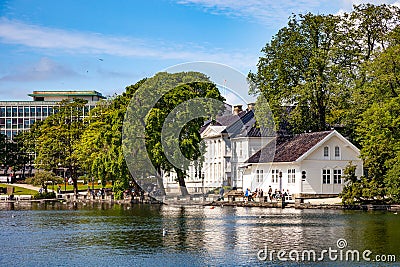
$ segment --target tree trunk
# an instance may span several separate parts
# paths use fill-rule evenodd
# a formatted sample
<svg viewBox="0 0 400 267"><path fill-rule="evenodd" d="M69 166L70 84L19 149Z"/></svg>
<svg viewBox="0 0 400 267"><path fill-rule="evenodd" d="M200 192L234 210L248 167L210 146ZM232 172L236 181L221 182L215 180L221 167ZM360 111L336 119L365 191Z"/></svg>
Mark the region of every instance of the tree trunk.
<svg viewBox="0 0 400 267"><path fill-rule="evenodd" d="M161 195L161 196L165 196L166 194L165 189L163 183L163 177L162 172L160 168L157 168L157 172L156 177L157 181L157 185L160 191Z"/></svg>
<svg viewBox="0 0 400 267"><path fill-rule="evenodd" d="M76 174L75 167L74 169L71 165L70 167L70 173L73 183L73 187L74 195L77 196L78 194L78 187Z"/></svg>
<svg viewBox="0 0 400 267"><path fill-rule="evenodd" d="M177 177L181 194L182 196L186 196L189 195L185 182L184 177L185 177L185 173L181 170L177 168L174 168L177 174Z"/></svg>

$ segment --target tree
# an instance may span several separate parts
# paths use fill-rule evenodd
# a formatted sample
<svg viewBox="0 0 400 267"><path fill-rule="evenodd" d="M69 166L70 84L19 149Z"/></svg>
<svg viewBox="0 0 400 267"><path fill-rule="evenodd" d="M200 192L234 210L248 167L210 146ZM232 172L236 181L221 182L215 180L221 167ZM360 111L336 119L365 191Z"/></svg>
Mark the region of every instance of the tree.
<svg viewBox="0 0 400 267"><path fill-rule="evenodd" d="M177 174L182 195L188 194L185 182L188 160L195 159L201 149L199 131L205 119L209 119L216 115L223 106L223 99L215 85L204 74L196 72L184 72L171 74L162 72L147 80L134 95L127 111L124 126L124 144L125 157L130 159L128 163L131 172L137 179L155 176L161 186L163 174L173 171ZM199 100L195 106L201 105L203 107L192 111L185 103L195 99ZM178 135L163 135L162 130L171 129L170 125L174 125L171 134L178 131ZM207 98L202 104L202 98ZM171 158L176 162L171 164ZM210 101L213 99L219 103ZM178 122L184 122L183 126ZM178 109L179 113L174 113ZM173 114L172 118L169 113ZM183 160L175 160L178 158Z"/></svg>
<svg viewBox="0 0 400 267"><path fill-rule="evenodd" d="M86 126L83 121L83 109L87 101L80 99L75 99L71 102L70 100L63 100L59 105L57 113L47 117L39 127L35 129L34 135L36 136L36 150L37 156L35 162L38 169L43 169L49 171L57 169L60 165L68 169L68 175L72 178L74 185L74 191L76 195L78 191L77 181L80 164L78 160L73 153L77 143L81 141L82 134Z"/></svg>
<svg viewBox="0 0 400 267"><path fill-rule="evenodd" d="M74 155L80 163L82 168L92 177L97 180L101 180L104 186L107 180L113 181L113 190L117 199L122 196L122 192L128 188L132 179L126 164L122 148L122 128L127 107L132 96L145 80L145 78L135 84L127 87L123 94L107 100L102 101L91 111L90 115L87 119L88 125L81 137L81 141L74 144Z"/></svg>
<svg viewBox="0 0 400 267"><path fill-rule="evenodd" d="M0 135L0 164L4 166L7 172L9 168L13 171L12 175L15 179L16 175L16 171L21 170L23 171L22 175L24 176L25 166L29 161L29 155L24 145L24 133L19 133L18 135L14 136L13 140L8 139L6 135Z"/></svg>
<svg viewBox="0 0 400 267"><path fill-rule="evenodd" d="M194 82L178 86L164 95L149 114L147 118L146 131L147 141L146 145L151 159L155 164L162 163L162 168L165 172L173 170L177 175L177 179L182 195L188 195L185 181L186 173L190 165L196 162L201 164L201 159L204 149L201 142L200 129L204 124L205 120L215 117L222 109L222 103L223 99L214 83ZM204 102L198 101L190 101L199 97L204 97L208 99ZM200 115L202 109L208 109L206 112L208 116L202 117ZM213 101L209 98L221 101L212 103ZM170 158L166 157L168 152ZM178 111L173 111L178 107ZM181 130L176 133L176 129ZM174 163L170 161L174 158ZM172 134L175 131L176 135Z"/></svg>
<svg viewBox="0 0 400 267"><path fill-rule="evenodd" d="M399 95L400 91L400 41L399 28L396 28L388 34L385 40L385 49L374 54L374 59L364 64L366 78L366 82L360 88L357 97L359 105L355 108L361 115L355 116L356 120L355 132L357 140L362 147L361 151L361 155L364 160L364 165L368 172L368 180L373 192L375 187L379 189L377 192L380 197L386 196L387 199L395 202L399 201L400 159L399 161L400 145L400 99Z"/></svg>
<svg viewBox="0 0 400 267"><path fill-rule="evenodd" d="M373 60L378 52L386 50L390 43L388 36L398 28L400 11L397 7L385 5L375 6L370 4L355 6L353 12L341 16L308 14L290 17L287 27L282 28L262 50L264 54L259 60L257 67L257 73L250 73L248 77L252 87L251 92L256 94L261 93L266 97L274 114L277 124L284 122L289 123L291 129L296 133L307 131L317 131L324 130L332 126L348 127L344 129L349 136L354 137L354 130L357 124L356 120L361 112L359 106L365 109L365 105L359 105L362 97L364 84L369 81L366 75L365 65ZM363 99L362 104L367 102Z"/></svg>
<svg viewBox="0 0 400 267"><path fill-rule="evenodd" d="M51 172L47 171L40 171L35 174L34 177L28 178L26 182L33 185L37 186L41 186L45 191L46 194L48 192L47 188L47 184L48 182L52 182L52 184L56 184L61 183L63 182L63 178L56 176Z"/></svg>
<svg viewBox="0 0 400 267"><path fill-rule="evenodd" d="M248 77L252 85L252 93L262 93L268 101L277 123L288 121L294 132L302 132L306 130L318 131L327 129L327 114L340 103L339 99L345 97L346 92L339 81L345 72L346 64L340 60L337 45L343 36L338 30L339 17L331 15L314 15L309 13L305 15L292 16L286 27L282 28L262 50L264 54L260 59L257 66L257 74L250 73Z"/></svg>
<svg viewBox="0 0 400 267"><path fill-rule="evenodd" d="M361 202L360 201L362 197L362 181L355 176L356 170L356 166L349 163L349 165L345 168L343 177L345 184L341 193L339 196L342 198L342 203L348 205L353 205L357 202Z"/></svg>

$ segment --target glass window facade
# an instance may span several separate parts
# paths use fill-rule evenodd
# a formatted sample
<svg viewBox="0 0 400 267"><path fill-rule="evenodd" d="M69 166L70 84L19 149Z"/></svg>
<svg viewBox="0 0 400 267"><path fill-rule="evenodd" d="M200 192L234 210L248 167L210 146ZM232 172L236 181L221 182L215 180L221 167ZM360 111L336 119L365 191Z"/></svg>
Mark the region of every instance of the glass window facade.
<svg viewBox="0 0 400 267"><path fill-rule="evenodd" d="M17 134L22 131L28 130L35 122L43 120L50 115L55 114L58 110L58 102L41 102L40 104L34 101L0 101L0 133L5 134L9 138L11 138ZM84 117L89 115L90 110L94 108L93 102L84 107Z"/></svg>

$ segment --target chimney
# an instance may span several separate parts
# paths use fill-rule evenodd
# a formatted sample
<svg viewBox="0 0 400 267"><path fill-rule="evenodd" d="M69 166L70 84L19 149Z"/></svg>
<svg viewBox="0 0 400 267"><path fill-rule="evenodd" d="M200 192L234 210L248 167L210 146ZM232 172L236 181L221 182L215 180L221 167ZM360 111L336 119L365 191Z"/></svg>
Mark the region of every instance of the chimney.
<svg viewBox="0 0 400 267"><path fill-rule="evenodd" d="M233 114L236 115L238 115L241 111L242 113L242 105L235 105L233 109Z"/></svg>
<svg viewBox="0 0 400 267"><path fill-rule="evenodd" d="M254 111L255 105L255 103L248 103L248 107L247 110L250 111L250 110Z"/></svg>

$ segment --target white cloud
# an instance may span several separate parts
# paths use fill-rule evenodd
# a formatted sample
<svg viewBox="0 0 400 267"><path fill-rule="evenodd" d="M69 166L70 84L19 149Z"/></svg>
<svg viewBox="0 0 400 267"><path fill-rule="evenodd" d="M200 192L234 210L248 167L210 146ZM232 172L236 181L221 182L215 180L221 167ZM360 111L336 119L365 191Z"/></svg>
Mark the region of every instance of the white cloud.
<svg viewBox="0 0 400 267"><path fill-rule="evenodd" d="M185 5L198 5L202 7L207 11L216 14L222 14L230 16L243 17L249 19L255 19L259 22L264 24L276 26L286 22L288 17L293 13L297 14L310 11L319 6L321 1L315 0L302 0L298 1L288 0L282 0L278 1L270 0L249 0L243 1L221 0L178 0L177 3Z"/></svg>
<svg viewBox="0 0 400 267"><path fill-rule="evenodd" d="M368 4L380 5L383 4L388 4L400 7L400 1L396 0L342 0L341 7L342 5L341 9L342 13L351 11L353 6L353 5Z"/></svg>
<svg viewBox="0 0 400 267"><path fill-rule="evenodd" d="M258 22L270 26L277 26L279 27L286 23L288 18L292 13L296 14L310 12L317 12L324 5L332 5L329 0L322 0L318 1L314 0L302 0L298 1L288 0L282 0L278 1L270 0L248 0L244 1L226 0L176 0L178 4L187 5L194 5L202 7L206 11L211 13L220 15L221 14L229 16L240 17L248 19L254 19ZM339 14L353 10L352 9L353 5L357 5L365 3L369 3L377 5L382 4L388 4L395 5L400 7L400 0L341 0L339 3L339 10L332 10L331 14Z"/></svg>
<svg viewBox="0 0 400 267"><path fill-rule="evenodd" d="M33 64L24 65L16 67L11 73L4 76L0 78L0 81L25 81L23 82L34 81L53 80L65 77L71 77L78 76L78 74L72 70L46 57L43 57L37 62Z"/></svg>
<svg viewBox="0 0 400 267"><path fill-rule="evenodd" d="M8 44L19 45L45 51L78 54L110 55L124 57L136 57L160 59L173 59L189 61L204 60L222 62L226 64L231 64L237 67L245 67L254 66L257 61L257 55L250 55L234 51L221 52L214 48L204 48L197 46L194 48L193 44L184 45L180 44L155 42L132 38L116 36L107 36L102 34L86 32L70 31L28 24L18 21L0 18L0 42Z"/></svg>

